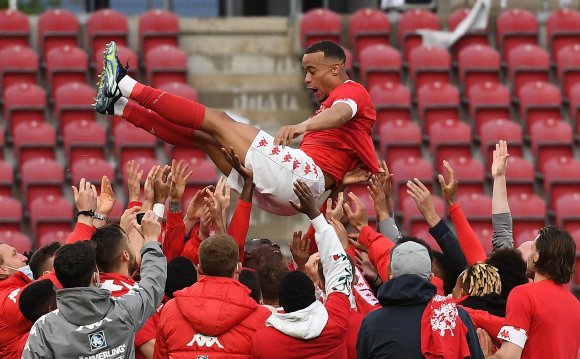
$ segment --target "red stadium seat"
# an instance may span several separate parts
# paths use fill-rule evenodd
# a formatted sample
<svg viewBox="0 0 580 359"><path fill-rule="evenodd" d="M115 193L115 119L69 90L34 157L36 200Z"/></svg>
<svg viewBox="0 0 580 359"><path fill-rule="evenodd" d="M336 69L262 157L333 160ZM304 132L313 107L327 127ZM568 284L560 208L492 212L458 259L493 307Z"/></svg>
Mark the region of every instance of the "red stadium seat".
<svg viewBox="0 0 580 359"><path fill-rule="evenodd" d="M460 53L466 48L475 45L481 45L485 46L489 44L487 30L476 30L478 31L471 32L464 35L452 46L451 51L453 60L458 61ZM453 12L447 17L448 31L454 31L461 22L468 16L470 9L464 8L463 9L459 9Z"/></svg>
<svg viewBox="0 0 580 359"><path fill-rule="evenodd" d="M36 198L29 209L30 217L30 223L33 233L35 233L37 238L42 238L46 233L57 231L69 231L72 229L73 211L73 204L65 198L60 196L47 195Z"/></svg>
<svg viewBox="0 0 580 359"><path fill-rule="evenodd" d="M346 49L343 45L341 47L345 53L345 67L348 78L353 76L353 56L351 52L347 47Z"/></svg>
<svg viewBox="0 0 580 359"><path fill-rule="evenodd" d="M571 233L571 234L576 244L576 253L579 254L580 250L580 230L576 230ZM580 269L580 266L576 267ZM580 281L577 283L580 284Z"/></svg>
<svg viewBox="0 0 580 359"><path fill-rule="evenodd" d="M430 233L428 229L424 229L416 232L410 232L409 235L423 240L434 250L441 252L442 252L439 245Z"/></svg>
<svg viewBox="0 0 580 359"><path fill-rule="evenodd" d="M154 159L156 158L155 148L156 146L156 137L148 132L134 126L127 122L125 122L118 125L114 130L115 146L115 150L116 158L120 161L119 163L124 164L133 159L144 157Z"/></svg>
<svg viewBox="0 0 580 359"><path fill-rule="evenodd" d="M460 183L457 189L457 196L460 196L464 194L475 193L484 194L484 185L485 171L481 162L469 157L460 157L458 158L450 158L448 161L452 168L453 168ZM447 173L448 172L444 171L442 173L448 182Z"/></svg>
<svg viewBox="0 0 580 359"><path fill-rule="evenodd" d="M369 8L356 10L350 17L349 24L349 44L354 54L355 62L359 62L361 53L367 46L371 46L379 44L386 45L390 45L390 22L387 14L380 10Z"/></svg>
<svg viewBox="0 0 580 359"><path fill-rule="evenodd" d="M96 94L95 88L86 84L74 82L75 83L68 83L59 87L54 95L54 115L57 121L59 134L63 128L72 122L85 120L90 121L95 121L96 117L95 112L91 105L94 101Z"/></svg>
<svg viewBox="0 0 580 359"><path fill-rule="evenodd" d="M0 50L0 89L3 95L9 87L15 84L29 83L30 84L37 84L38 82L39 62L37 53L32 48L15 45Z"/></svg>
<svg viewBox="0 0 580 359"><path fill-rule="evenodd" d="M163 45L178 46L179 28L179 20L177 16L171 12L159 9L144 12L139 18L139 48L142 49L142 54L145 55L152 49L158 46Z"/></svg>
<svg viewBox="0 0 580 359"><path fill-rule="evenodd" d="M399 19L398 26L398 43L403 55L403 60L406 64L410 59L410 55L413 49L422 44L422 37L415 31L423 29L439 30L440 26L439 18L436 14L424 9L413 9L403 13Z"/></svg>
<svg viewBox="0 0 580 359"><path fill-rule="evenodd" d="M112 183L115 179L115 169L108 162L103 159L95 158L83 158L72 164L71 173L72 183L76 185L80 182L81 178L84 178L96 186L98 191L100 191L100 185L103 176L107 176Z"/></svg>
<svg viewBox="0 0 580 359"><path fill-rule="evenodd" d="M459 159L461 157L471 158L471 144L472 142L470 126L461 121L448 119L448 120L433 123L428 129L430 144L430 150L432 154L436 170L441 173L443 172L443 160Z"/></svg>
<svg viewBox="0 0 580 359"><path fill-rule="evenodd" d="M14 181L13 167L5 161L0 160L0 196L12 196L12 189Z"/></svg>
<svg viewBox="0 0 580 359"><path fill-rule="evenodd" d="M416 124L412 122L401 120L384 123L379 129L379 151L388 164L392 163L399 159L411 157L421 157L421 146L422 136L420 127Z"/></svg>
<svg viewBox="0 0 580 359"><path fill-rule="evenodd" d="M508 192L511 195L518 195L523 194L534 195L534 190L535 176L532 163L520 157L511 155L508 158L508 170L506 176L506 180ZM511 147L508 151L511 152Z"/></svg>
<svg viewBox="0 0 580 359"><path fill-rule="evenodd" d="M545 122L541 121L534 124L530 130L531 144L532 152L536 161L536 168L543 174L545 163L554 158L567 157L573 158L573 139L572 128L566 123L559 120L550 119Z"/></svg>
<svg viewBox="0 0 580 359"><path fill-rule="evenodd" d="M435 82L431 84L426 85L419 89L417 96L419 119L423 120L423 127L428 131L434 123L449 120L459 121L460 117L459 111L460 107L460 103L459 92L457 88L451 84Z"/></svg>
<svg viewBox="0 0 580 359"><path fill-rule="evenodd" d="M166 91L179 96L192 100L197 101L198 99L198 95L197 90L186 83L174 82L166 83L159 87L160 90Z"/></svg>
<svg viewBox="0 0 580 359"><path fill-rule="evenodd" d="M525 129L528 134L532 127L538 122L544 122L551 118L557 119L561 119L561 106L562 100L560 91L556 85L544 82L527 83L521 88L520 97L520 116L525 122Z"/></svg>
<svg viewBox="0 0 580 359"><path fill-rule="evenodd" d="M576 10L568 8L559 8L550 14L546 20L546 36L548 48L552 55L552 60L556 60L556 57L561 49L567 46L580 43L580 12Z"/></svg>
<svg viewBox="0 0 580 359"><path fill-rule="evenodd" d="M63 146L69 165L73 164L84 158L105 159L106 137L106 130L99 123L85 120L69 123L63 130Z"/></svg>
<svg viewBox="0 0 580 359"><path fill-rule="evenodd" d="M54 127L47 123L34 121L29 123L21 123L14 129L13 143L15 155L17 162L20 166L32 159L39 158L55 159L56 139L56 135Z"/></svg>
<svg viewBox="0 0 580 359"><path fill-rule="evenodd" d="M365 85L365 87L370 89L376 86L380 86L390 82L394 84L400 83L402 79L401 70L401 55L397 50L387 45L378 44L368 46L361 52L359 58L361 82Z"/></svg>
<svg viewBox="0 0 580 359"><path fill-rule="evenodd" d="M539 230L534 230L530 231L525 231L520 233L516 236L512 237L514 238L514 248L518 248L522 243L529 241L533 241L538 236L539 232Z"/></svg>
<svg viewBox="0 0 580 359"><path fill-rule="evenodd" d="M37 239L35 245L36 248L40 248L54 242L58 242L64 245L68 237L71 232L70 230L56 230L54 231L50 231L46 232L40 237L37 236Z"/></svg>
<svg viewBox="0 0 580 359"><path fill-rule="evenodd" d="M13 197L5 196L0 195L0 232L11 231L18 231L22 230L23 213L22 208L21 202Z"/></svg>
<svg viewBox="0 0 580 359"><path fill-rule="evenodd" d="M511 50L521 45L536 45L538 42L538 22L535 15L529 11L522 9L509 9L502 12L498 17L496 21L496 44L499 44L499 48L502 55L502 59L508 63L511 59Z"/></svg>
<svg viewBox="0 0 580 359"><path fill-rule="evenodd" d="M340 44L342 26L340 16L332 10L320 8L312 9L304 13L300 21L300 34L301 44L304 49L317 42L324 40L331 41Z"/></svg>
<svg viewBox="0 0 580 359"><path fill-rule="evenodd" d="M195 169L188 181L184 194L184 199L193 197L196 192L206 186L216 183L218 174L215 166L211 160L204 158L200 159L194 157L189 159L188 164L191 169Z"/></svg>
<svg viewBox="0 0 580 359"><path fill-rule="evenodd" d="M476 232L485 250L490 250L491 239L493 231L491 217L492 201L490 197L484 194L472 193L474 194L466 194L458 197L457 201L460 205L473 230Z"/></svg>
<svg viewBox="0 0 580 359"><path fill-rule="evenodd" d="M508 201L513 221L513 237L515 238L523 233L538 230L545 226L547 218L546 201L542 198L536 195L523 194L510 195Z"/></svg>
<svg viewBox="0 0 580 359"><path fill-rule="evenodd" d="M515 96L519 98L521 90L526 84L536 82L549 82L549 68L550 64L549 55L547 51L535 45L522 45L510 51L510 59L508 63L509 80L512 81L512 91Z"/></svg>
<svg viewBox="0 0 580 359"><path fill-rule="evenodd" d="M355 184L347 187L344 192L344 197L346 201L348 201L352 209L354 204L349 198L347 193L352 192L361 200L365 208L367 215L367 219L371 227L376 227L377 214L374 206L374 202L367 188L367 184Z"/></svg>
<svg viewBox="0 0 580 359"><path fill-rule="evenodd" d="M46 93L42 87L32 84L24 83L13 85L6 90L4 100L4 117L7 122L8 133L11 137L15 127L21 123L36 121L43 122L45 117L45 111L47 106Z"/></svg>
<svg viewBox="0 0 580 359"><path fill-rule="evenodd" d="M147 176L152 167L159 164L156 159L148 157L140 157L133 159L137 165L139 163L139 169L143 171L143 175L140 181L142 185L144 184ZM121 168L123 186L126 191L127 184L126 162L119 162L120 170Z"/></svg>
<svg viewBox="0 0 580 359"><path fill-rule="evenodd" d="M565 157L551 159L544 166L544 189L548 199L550 207L553 208L559 198L568 196L572 193L580 192L580 181L577 180L580 178L580 161Z"/></svg>
<svg viewBox="0 0 580 359"><path fill-rule="evenodd" d="M492 253L493 248L492 240L493 234L493 228L492 224L484 221L479 222L475 222L475 226L472 227L482 246L486 254Z"/></svg>
<svg viewBox="0 0 580 359"><path fill-rule="evenodd" d="M116 201L115 204L112 209L108 216L109 220L116 222L120 222L120 220L124 212L125 208L125 204L119 201Z"/></svg>
<svg viewBox="0 0 580 359"><path fill-rule="evenodd" d="M85 44L87 44L88 54L93 58L100 53L107 43L114 40L118 45L127 46L128 44L128 20L123 14L115 10L109 9L101 9L90 14L87 20L85 35Z"/></svg>
<svg viewBox="0 0 580 359"><path fill-rule="evenodd" d="M20 253L24 253L30 251L32 248L32 242L30 238L25 234L18 231L0 231L0 241L5 243L13 247Z"/></svg>
<svg viewBox="0 0 580 359"><path fill-rule="evenodd" d="M117 45L117 51L118 57L123 66L129 65L128 74L133 78L137 79L139 66L138 56L136 52L128 47L120 45ZM102 70L102 66L103 56L102 51L104 51L104 47L99 49L95 53L93 60L95 64L95 76L99 75Z"/></svg>
<svg viewBox="0 0 580 359"><path fill-rule="evenodd" d="M422 45L416 47L411 51L409 59L409 72L411 81L414 85L415 92L424 85L434 83L436 82L445 83L450 81L451 59L449 52L441 48Z"/></svg>
<svg viewBox="0 0 580 359"><path fill-rule="evenodd" d="M46 71L50 89L53 96L58 88L62 85L73 82L85 83L87 79L88 65L88 59L84 50L77 47L66 46L52 48L46 55Z"/></svg>
<svg viewBox="0 0 580 359"><path fill-rule="evenodd" d="M62 165L57 161L51 159L41 158L36 158L28 161L21 166L21 190L26 203L26 207L30 212L32 200L36 198L49 195L58 196L62 196L62 186L64 182L64 170Z"/></svg>
<svg viewBox="0 0 580 359"><path fill-rule="evenodd" d="M556 223L559 226L564 227L567 231L572 232L580 231L580 191L575 193L568 193L568 195L560 197L557 201L555 205ZM580 252L580 249L577 248L577 253Z"/></svg>
<svg viewBox="0 0 580 359"><path fill-rule="evenodd" d="M498 84L500 81L500 54L494 49L485 45L473 45L463 49L458 56L458 68L459 80L463 85L463 91L469 100L471 89L475 84L482 84L489 83Z"/></svg>
<svg viewBox="0 0 580 359"><path fill-rule="evenodd" d="M482 136L482 130L485 124L501 119L510 119L511 98L508 88L503 85L498 83L487 82L473 85L469 90L469 96L468 94L470 114L474 122L475 131L478 136Z"/></svg>
<svg viewBox="0 0 580 359"><path fill-rule="evenodd" d="M146 77L149 84L153 87L159 87L165 83L178 82L187 83L187 54L178 47L166 45L162 45L150 50L147 54L145 59Z"/></svg>
<svg viewBox="0 0 580 359"><path fill-rule="evenodd" d="M429 227L424 217L418 209L414 200L406 193L404 199L402 202L402 207L403 225L402 230L412 235L424 231L428 231ZM433 194L432 198L435 209L438 214L443 215L445 212L445 206L444 201L439 197ZM437 242L433 240L432 242Z"/></svg>
<svg viewBox="0 0 580 359"><path fill-rule="evenodd" d="M38 45L41 56L45 59L49 51L55 47L61 47L67 45L73 47L78 46L78 35L80 32L80 28L78 20L76 16L68 11L63 9L52 9L46 11L38 17Z"/></svg>
<svg viewBox="0 0 580 359"><path fill-rule="evenodd" d="M574 44L561 48L557 55L557 72L563 94L565 98L569 98L572 87L580 82L580 44Z"/></svg>
<svg viewBox="0 0 580 359"><path fill-rule="evenodd" d="M166 157L169 159L174 159L177 161L183 160L188 162L191 158L195 158L202 159L206 157L206 153L199 149L188 147L176 147L172 145L166 143L164 146Z"/></svg>
<svg viewBox="0 0 580 359"><path fill-rule="evenodd" d="M376 124L374 127L377 133L383 124L393 122L400 120L407 122L411 121L411 97L410 90L404 85L389 82L383 85L372 87L369 92L376 111Z"/></svg>
<svg viewBox="0 0 580 359"><path fill-rule="evenodd" d="M414 178L418 178L430 191L432 188L434 173L432 164L428 161L422 158L409 157L407 158L400 158L388 166L393 176L393 188L397 196L398 207L400 210L404 200L408 196L407 192L406 182Z"/></svg>
<svg viewBox="0 0 580 359"><path fill-rule="evenodd" d="M570 108L569 110L571 119L574 125L575 133L577 136L580 135L580 84L575 84L570 90L569 104Z"/></svg>
<svg viewBox="0 0 580 359"><path fill-rule="evenodd" d="M2 9L4 10L0 10L0 50L6 47L14 45L29 46L29 42L30 28L27 15L17 10Z"/></svg>
<svg viewBox="0 0 580 359"><path fill-rule="evenodd" d="M502 119L487 121L481 128L480 133L480 151L487 164L485 168L491 168L493 160L493 150L495 150L495 146L500 140L504 140L508 142L510 156L523 157L523 140L522 129L520 125L513 121Z"/></svg>

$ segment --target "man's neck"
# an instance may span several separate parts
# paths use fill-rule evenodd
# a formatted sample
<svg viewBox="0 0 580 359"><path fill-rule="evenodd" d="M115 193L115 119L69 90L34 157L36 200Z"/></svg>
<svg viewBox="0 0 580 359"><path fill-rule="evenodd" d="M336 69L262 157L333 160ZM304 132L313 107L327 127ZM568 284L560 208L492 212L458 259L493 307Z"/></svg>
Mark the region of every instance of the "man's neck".
<svg viewBox="0 0 580 359"><path fill-rule="evenodd" d="M546 280L549 280L549 278L537 272L534 274L534 278L533 280L534 282L538 282Z"/></svg>

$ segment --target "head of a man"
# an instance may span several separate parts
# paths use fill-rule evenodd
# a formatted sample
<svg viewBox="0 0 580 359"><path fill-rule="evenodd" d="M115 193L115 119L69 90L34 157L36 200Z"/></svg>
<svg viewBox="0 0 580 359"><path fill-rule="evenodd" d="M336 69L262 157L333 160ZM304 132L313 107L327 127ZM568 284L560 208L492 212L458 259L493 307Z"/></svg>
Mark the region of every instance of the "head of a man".
<svg viewBox="0 0 580 359"><path fill-rule="evenodd" d="M486 263L497 268L501 281L501 296L507 300L509 294L514 287L527 283L528 283L528 278L526 274L526 261L522 259L522 255L518 250L511 248L501 248L493 251L486 260Z"/></svg>
<svg viewBox="0 0 580 359"><path fill-rule="evenodd" d="M53 282L47 278L42 280L33 282L25 288L20 295L18 303L20 310L24 317L28 319L32 324L42 316L56 309L57 309L56 298L56 294Z"/></svg>
<svg viewBox="0 0 580 359"><path fill-rule="evenodd" d="M90 240L96 244L96 258L97 264L100 270L107 273L116 273L128 276L132 276L138 269L138 265L134 251L129 244L128 236L120 226L116 224L109 224L95 230Z"/></svg>
<svg viewBox="0 0 580 359"><path fill-rule="evenodd" d="M431 261L428 249L424 246L414 241L409 241L395 245L391 252L390 269L390 278L395 278L403 275L410 274L418 276L426 280L430 280L433 275L431 268Z"/></svg>
<svg viewBox="0 0 580 359"><path fill-rule="evenodd" d="M209 276L232 278L237 279L241 270L241 264L239 261L239 250L236 242L230 235L213 235L203 241L199 248L199 269L202 274Z"/></svg>
<svg viewBox="0 0 580 359"><path fill-rule="evenodd" d="M266 238L255 238L245 242L244 251L244 256L243 267L255 269L264 261L268 262L275 261L282 262L283 256L279 245Z"/></svg>
<svg viewBox="0 0 580 359"><path fill-rule="evenodd" d="M26 265L27 259L24 255L20 253L13 247L3 242L0 242L0 280L3 280L11 276L16 272L22 267Z"/></svg>
<svg viewBox="0 0 580 359"><path fill-rule="evenodd" d="M346 56L344 51L341 46L333 42L327 41L321 41L312 45L306 49L302 61L302 66L305 72L305 82L308 89L312 91L319 102L322 103L329 95L333 89L348 79L345 66L346 60Z"/></svg>
<svg viewBox="0 0 580 359"><path fill-rule="evenodd" d="M300 271L291 271L281 281L278 288L279 296L279 303L286 313L291 313L308 307L314 303L316 299L315 292L315 288L313 283L307 275Z"/></svg>
<svg viewBox="0 0 580 359"><path fill-rule="evenodd" d="M176 291L186 288L197 282L197 271L193 263L187 257L177 256L168 263L167 270L167 276L164 294L169 298L173 298Z"/></svg>
<svg viewBox="0 0 580 359"><path fill-rule="evenodd" d="M96 286L99 285L99 276L96 263L96 256L95 243L92 241L80 241L75 243L62 246L57 252L54 261L54 268L57 279L61 283L63 288L70 288Z"/></svg>
<svg viewBox="0 0 580 359"><path fill-rule="evenodd" d="M485 263L475 263L458 276L456 285L452 293L453 297L457 299L465 295L476 297L480 297L494 293L498 295L501 294L501 279L497 268Z"/></svg>
<svg viewBox="0 0 580 359"><path fill-rule="evenodd" d="M279 285L282 279L289 273L289 269L281 259L277 256L264 256L255 270L260 286L264 305L265 304L275 306L279 306Z"/></svg>
<svg viewBox="0 0 580 359"><path fill-rule="evenodd" d="M46 274L55 270L53 264L56 253L61 246L60 242L54 242L50 243L34 252L29 262L29 265L35 280Z"/></svg>
<svg viewBox="0 0 580 359"><path fill-rule="evenodd" d="M571 235L561 227L548 226L541 229L537 237L531 247L531 252L527 260L528 275L534 273L539 274L553 281L558 284L565 284L569 282L572 276L575 259L576 245Z"/></svg>
<svg viewBox="0 0 580 359"><path fill-rule="evenodd" d="M239 279L240 283L244 284L250 291L250 297L258 304L262 304L263 302L262 294L259 281L254 271L249 269L243 269L239 275Z"/></svg>

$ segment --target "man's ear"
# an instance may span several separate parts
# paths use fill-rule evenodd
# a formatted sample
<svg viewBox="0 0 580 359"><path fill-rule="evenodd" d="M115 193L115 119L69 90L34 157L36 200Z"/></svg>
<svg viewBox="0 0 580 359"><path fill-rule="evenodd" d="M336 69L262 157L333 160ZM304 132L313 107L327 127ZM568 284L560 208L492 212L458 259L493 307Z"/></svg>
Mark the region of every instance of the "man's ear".
<svg viewBox="0 0 580 359"><path fill-rule="evenodd" d="M391 274L390 276L389 274L389 279L393 279L394 277L395 276Z"/></svg>
<svg viewBox="0 0 580 359"><path fill-rule="evenodd" d="M431 281L433 279L434 275L434 273L430 273L428 277L428 280Z"/></svg>
<svg viewBox="0 0 580 359"><path fill-rule="evenodd" d="M240 274L242 271L242 263L240 262L238 262L236 268L234 272L234 278L237 279L238 279Z"/></svg>
<svg viewBox="0 0 580 359"><path fill-rule="evenodd" d="M127 250L123 250L122 253L122 258L124 262L129 262L131 257L128 251Z"/></svg>

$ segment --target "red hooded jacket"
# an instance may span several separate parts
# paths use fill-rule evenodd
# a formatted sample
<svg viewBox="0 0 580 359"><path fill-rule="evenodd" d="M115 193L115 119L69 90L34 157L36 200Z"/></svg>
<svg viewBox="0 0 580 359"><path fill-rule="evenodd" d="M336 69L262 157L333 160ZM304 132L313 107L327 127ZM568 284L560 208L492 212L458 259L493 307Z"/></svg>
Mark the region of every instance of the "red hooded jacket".
<svg viewBox="0 0 580 359"><path fill-rule="evenodd" d="M0 290L0 358L7 359L21 358L22 348L20 344L20 339L23 335L27 335L33 324L22 315L18 304L19 296L25 286L32 282L26 275L21 272L16 272L13 276L3 281Z"/></svg>
<svg viewBox="0 0 580 359"><path fill-rule="evenodd" d="M259 305L249 296L250 290L238 281L231 278L205 276L190 287L175 293L175 298L165 304L161 316L158 328L154 358L195 358L207 355L213 359L227 359L250 358L252 336L256 331L264 326L266 319L272 314L268 309Z"/></svg>

